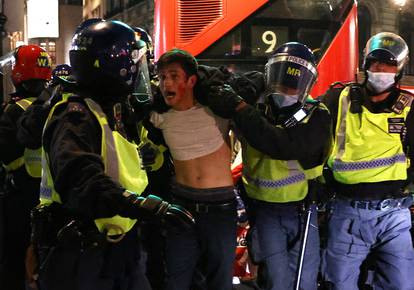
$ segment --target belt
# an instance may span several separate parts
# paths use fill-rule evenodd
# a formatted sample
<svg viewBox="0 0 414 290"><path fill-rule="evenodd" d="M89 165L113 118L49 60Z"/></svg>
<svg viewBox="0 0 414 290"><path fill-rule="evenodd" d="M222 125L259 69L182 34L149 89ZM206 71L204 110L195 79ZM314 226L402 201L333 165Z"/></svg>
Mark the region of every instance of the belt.
<svg viewBox="0 0 414 290"><path fill-rule="evenodd" d="M176 202L182 205L188 210L199 213L219 212L222 211L233 209L236 211L236 202L234 201L227 202L221 203L213 203L215 204L207 203L203 203L188 201L183 202L181 199L180 201Z"/></svg>
<svg viewBox="0 0 414 290"><path fill-rule="evenodd" d="M386 211L387 210L397 208L407 208L411 206L412 204L412 198L410 197L405 197L407 198L403 198L376 200L341 200L341 202L344 202L349 203L350 206L357 209L374 210Z"/></svg>

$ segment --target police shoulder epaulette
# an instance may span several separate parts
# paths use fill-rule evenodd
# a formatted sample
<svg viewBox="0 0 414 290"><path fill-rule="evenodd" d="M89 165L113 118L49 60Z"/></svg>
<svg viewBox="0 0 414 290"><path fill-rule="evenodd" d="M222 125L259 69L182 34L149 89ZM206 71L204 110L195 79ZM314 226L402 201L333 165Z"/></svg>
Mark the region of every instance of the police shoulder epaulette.
<svg viewBox="0 0 414 290"><path fill-rule="evenodd" d="M306 100L306 101L303 106L303 107L307 113L308 116L310 116L317 107L322 103L318 100L310 99L312 100Z"/></svg>
<svg viewBox="0 0 414 290"><path fill-rule="evenodd" d="M392 111L398 114L401 114L405 107L410 106L411 106L412 102L414 97L410 92L401 90L399 95L397 99L393 105L391 109L392 109Z"/></svg>
<svg viewBox="0 0 414 290"><path fill-rule="evenodd" d="M354 82L348 82L344 84L346 85L344 86L357 86L362 88L363 86L363 84L362 83Z"/></svg>
<svg viewBox="0 0 414 290"><path fill-rule="evenodd" d="M338 81L333 83L332 83L329 88L332 89L342 89L346 87L348 85L342 82Z"/></svg>
<svg viewBox="0 0 414 290"><path fill-rule="evenodd" d="M316 99L310 98L310 97L306 99L304 104L306 105L307 104L316 105L320 103L320 101Z"/></svg>
<svg viewBox="0 0 414 290"><path fill-rule="evenodd" d="M401 94L406 96L407 97L412 99L413 101L414 97L414 94L411 92L406 90L400 89L400 96Z"/></svg>

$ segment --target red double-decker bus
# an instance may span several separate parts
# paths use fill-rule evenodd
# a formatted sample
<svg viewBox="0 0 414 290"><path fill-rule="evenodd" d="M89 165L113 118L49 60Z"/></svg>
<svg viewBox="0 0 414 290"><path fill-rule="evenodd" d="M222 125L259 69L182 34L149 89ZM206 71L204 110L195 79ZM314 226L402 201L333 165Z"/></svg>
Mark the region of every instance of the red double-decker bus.
<svg viewBox="0 0 414 290"><path fill-rule="evenodd" d="M358 43L357 6L354 0L332 0L328 1L314 0L155 0L154 30L156 47L155 54L156 59L164 52L175 47L186 50L196 56L200 63L217 66L223 65L237 71L257 70L262 71L268 55L281 44L290 41L297 41L305 44L314 51L318 61L319 78L311 94L317 96L323 93L332 82L339 81L347 82L356 80L358 65Z"/></svg>

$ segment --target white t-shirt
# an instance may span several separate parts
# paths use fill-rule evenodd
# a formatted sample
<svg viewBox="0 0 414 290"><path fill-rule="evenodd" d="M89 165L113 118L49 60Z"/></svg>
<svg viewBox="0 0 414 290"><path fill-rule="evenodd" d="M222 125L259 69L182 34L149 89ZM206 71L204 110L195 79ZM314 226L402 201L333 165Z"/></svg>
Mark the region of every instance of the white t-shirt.
<svg viewBox="0 0 414 290"><path fill-rule="evenodd" d="M162 130L164 138L174 159L179 160L188 160L193 159L213 153L221 147L228 135L229 125L229 121L213 114L210 109L198 104L193 107L184 111L179 111L172 109L165 113L161 114L155 112L151 113L150 120L154 126Z"/></svg>

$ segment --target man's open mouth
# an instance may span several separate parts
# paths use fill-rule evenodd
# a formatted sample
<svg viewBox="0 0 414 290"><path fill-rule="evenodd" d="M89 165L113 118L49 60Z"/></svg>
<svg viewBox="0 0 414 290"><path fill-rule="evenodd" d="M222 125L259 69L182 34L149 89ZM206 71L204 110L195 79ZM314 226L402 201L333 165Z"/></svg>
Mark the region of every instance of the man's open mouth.
<svg viewBox="0 0 414 290"><path fill-rule="evenodd" d="M165 98L167 99L171 99L175 97L176 93L175 95L175 92L173 92L167 91L165 94Z"/></svg>

